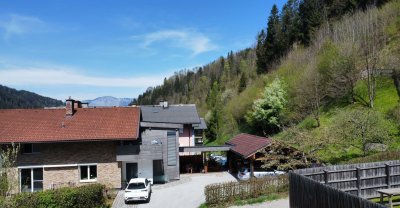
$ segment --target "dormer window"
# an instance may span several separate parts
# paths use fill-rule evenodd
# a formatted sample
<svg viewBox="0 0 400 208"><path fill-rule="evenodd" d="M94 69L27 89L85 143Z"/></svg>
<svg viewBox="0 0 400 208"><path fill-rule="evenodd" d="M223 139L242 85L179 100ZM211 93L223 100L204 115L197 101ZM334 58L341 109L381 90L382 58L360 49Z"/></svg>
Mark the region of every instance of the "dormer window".
<svg viewBox="0 0 400 208"><path fill-rule="evenodd" d="M31 154L38 153L40 152L37 144L33 144L31 143L29 144L23 144L22 151L23 154Z"/></svg>

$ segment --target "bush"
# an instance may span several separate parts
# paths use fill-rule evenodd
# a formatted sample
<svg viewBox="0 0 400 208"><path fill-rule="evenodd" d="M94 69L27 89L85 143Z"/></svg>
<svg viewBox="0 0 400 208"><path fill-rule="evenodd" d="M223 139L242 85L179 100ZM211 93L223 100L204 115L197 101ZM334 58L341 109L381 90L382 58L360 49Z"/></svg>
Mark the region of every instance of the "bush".
<svg viewBox="0 0 400 208"><path fill-rule="evenodd" d="M0 200L0 207L12 208L16 207L21 208L54 208L65 207L84 208L101 207L105 207L105 201L103 193L105 186L100 184L93 184L85 186L71 188L67 187L54 190L47 190L42 192L28 193L21 193L14 196L5 200Z"/></svg>

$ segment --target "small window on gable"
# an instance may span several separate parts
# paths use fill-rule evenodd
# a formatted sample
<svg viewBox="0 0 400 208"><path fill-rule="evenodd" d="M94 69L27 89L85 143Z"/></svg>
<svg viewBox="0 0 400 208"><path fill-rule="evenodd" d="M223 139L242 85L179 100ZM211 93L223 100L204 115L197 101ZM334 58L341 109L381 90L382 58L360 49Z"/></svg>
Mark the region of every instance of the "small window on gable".
<svg viewBox="0 0 400 208"><path fill-rule="evenodd" d="M40 151L39 152L39 148L38 144L23 144L22 151L23 154L28 154L39 153Z"/></svg>

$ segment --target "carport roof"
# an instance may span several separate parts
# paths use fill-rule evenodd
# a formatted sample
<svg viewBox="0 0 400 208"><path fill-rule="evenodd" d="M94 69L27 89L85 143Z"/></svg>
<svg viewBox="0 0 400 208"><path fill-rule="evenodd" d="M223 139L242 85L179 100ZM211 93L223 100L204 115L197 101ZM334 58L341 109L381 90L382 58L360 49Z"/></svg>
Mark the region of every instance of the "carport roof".
<svg viewBox="0 0 400 208"><path fill-rule="evenodd" d="M262 149L268 146L272 143L272 139L270 138L262 137L243 133L236 136L227 142L225 144L232 145L231 150L236 153L242 157L246 159Z"/></svg>

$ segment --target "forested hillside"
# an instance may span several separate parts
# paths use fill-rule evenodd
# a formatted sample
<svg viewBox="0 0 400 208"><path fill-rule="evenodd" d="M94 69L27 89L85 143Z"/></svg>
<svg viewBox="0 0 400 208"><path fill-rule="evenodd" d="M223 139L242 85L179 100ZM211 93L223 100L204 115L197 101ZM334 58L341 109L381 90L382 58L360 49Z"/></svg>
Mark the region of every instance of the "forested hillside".
<svg viewBox="0 0 400 208"><path fill-rule="evenodd" d="M258 34L255 47L227 55L205 66L189 70L184 70L165 80L163 85L150 88L135 101L138 104L154 104L161 100L167 100L173 103L196 103L202 116L205 116L208 123L207 140L208 144L222 144L233 135L243 131L261 135L270 136L293 145L310 154L314 154L327 162L338 162L354 157L362 156L378 150L376 147L395 149L400 148L400 109L399 105L400 87L400 0L386 1L323 0L289 0L283 7L281 13L274 5L267 22L267 27Z"/></svg>
<svg viewBox="0 0 400 208"><path fill-rule="evenodd" d="M59 100L57 100L39 95L28 91L20 90L19 91L5 86L0 85L0 109L6 109L29 108L34 108L53 107L62 106L63 102Z"/></svg>

